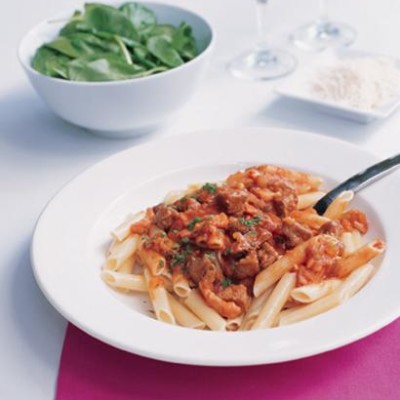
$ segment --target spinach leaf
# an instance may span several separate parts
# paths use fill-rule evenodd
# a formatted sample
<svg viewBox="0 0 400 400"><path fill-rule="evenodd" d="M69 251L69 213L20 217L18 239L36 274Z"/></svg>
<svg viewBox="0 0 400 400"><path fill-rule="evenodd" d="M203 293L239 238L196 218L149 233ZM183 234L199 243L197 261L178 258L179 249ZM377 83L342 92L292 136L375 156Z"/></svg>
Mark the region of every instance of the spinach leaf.
<svg viewBox="0 0 400 400"><path fill-rule="evenodd" d="M171 41L172 41L174 36L176 33L176 27L173 26L168 24L162 24L154 27L153 28L149 33L150 36L164 36L170 40Z"/></svg>
<svg viewBox="0 0 400 400"><path fill-rule="evenodd" d="M59 78L81 81L101 81L136 78L161 72L180 65L193 58L197 54L196 45L190 26L184 22L178 27L167 24L158 24L157 19L152 10L140 4L134 3L126 3L117 8L107 5L96 3L85 4L84 12L76 11L68 22L59 32L59 36L52 41L41 46L36 52L32 60L32 67L39 72L46 75Z"/></svg>
<svg viewBox="0 0 400 400"><path fill-rule="evenodd" d="M183 64L183 60L177 51L173 47L170 41L164 36L151 36L147 41L147 48L151 54L152 54L161 61L168 66L172 67L176 67Z"/></svg>
<svg viewBox="0 0 400 400"><path fill-rule="evenodd" d="M141 46L136 46L133 50L133 55L137 62L144 66L152 69L153 68L157 67L157 63L155 62L154 57L148 51L146 47L139 45Z"/></svg>
<svg viewBox="0 0 400 400"><path fill-rule="evenodd" d="M179 52L181 56L188 60L193 59L197 55L197 51L196 44L194 38L192 34L192 29L187 23L183 22L175 32L172 38L172 43L175 49Z"/></svg>
<svg viewBox="0 0 400 400"><path fill-rule="evenodd" d="M139 36L131 21L124 15L112 6L97 4L86 4L85 6L84 21L88 26L97 30L114 34L136 40L138 40Z"/></svg>
<svg viewBox="0 0 400 400"><path fill-rule="evenodd" d="M137 76L145 72L145 69L135 64L127 64L113 54L102 54L104 55L94 57L82 58L71 61L68 66L68 74L70 79L76 81L105 81L127 79Z"/></svg>
<svg viewBox="0 0 400 400"><path fill-rule="evenodd" d="M143 30L154 27L157 21L154 14L151 10L140 4L134 3L126 3L119 7L122 14L129 18L133 25L137 31Z"/></svg>
<svg viewBox="0 0 400 400"><path fill-rule="evenodd" d="M92 29L81 19L73 19L65 25L60 31L59 34L63 36L67 36L74 33L79 32L88 32Z"/></svg>
<svg viewBox="0 0 400 400"><path fill-rule="evenodd" d="M47 76L68 79L67 65L70 59L66 56L53 50L46 47L42 47L37 50L32 61L32 67L37 71Z"/></svg>
<svg viewBox="0 0 400 400"><path fill-rule="evenodd" d="M116 54L120 53L120 49L117 43L108 39L105 39L88 32L78 32L71 34L68 38L73 46L80 54L84 56L94 54L100 52L111 52Z"/></svg>
<svg viewBox="0 0 400 400"><path fill-rule="evenodd" d="M50 48L59 52L69 57L74 58L75 58L79 56L79 52L75 49L71 42L68 38L61 36L60 36L51 42L46 44L46 47Z"/></svg>

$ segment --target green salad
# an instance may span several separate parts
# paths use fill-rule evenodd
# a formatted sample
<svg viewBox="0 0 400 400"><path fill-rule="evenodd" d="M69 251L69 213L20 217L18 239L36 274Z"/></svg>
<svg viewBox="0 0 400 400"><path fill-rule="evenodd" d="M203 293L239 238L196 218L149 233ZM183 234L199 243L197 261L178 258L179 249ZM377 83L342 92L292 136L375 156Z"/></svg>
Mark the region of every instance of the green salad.
<svg viewBox="0 0 400 400"><path fill-rule="evenodd" d="M76 11L54 40L41 46L36 52L32 61L32 67L37 71L48 76L75 81L109 81L136 78L156 74L178 66L194 58L197 54L196 42L192 34L192 29L187 23L183 22L177 27L167 24L158 24L156 16L152 10L138 3L126 3L117 8L108 5L93 3L85 4L83 12Z"/></svg>

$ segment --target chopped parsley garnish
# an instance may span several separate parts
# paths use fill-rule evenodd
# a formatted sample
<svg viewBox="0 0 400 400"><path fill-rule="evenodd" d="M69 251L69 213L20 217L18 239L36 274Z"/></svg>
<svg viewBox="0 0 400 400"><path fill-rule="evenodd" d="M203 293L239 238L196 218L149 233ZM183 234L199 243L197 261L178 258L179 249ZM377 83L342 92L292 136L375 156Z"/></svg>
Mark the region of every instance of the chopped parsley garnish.
<svg viewBox="0 0 400 400"><path fill-rule="evenodd" d="M240 223L248 227L251 227L256 225L261 221L261 217L257 216L256 217L249 219L246 220L244 217L239 218Z"/></svg>
<svg viewBox="0 0 400 400"><path fill-rule="evenodd" d="M257 232L256 231L252 229L252 230L249 231L248 234L253 235L257 235Z"/></svg>
<svg viewBox="0 0 400 400"><path fill-rule="evenodd" d="M208 182L202 186L202 190L206 190L208 192L212 194L216 192L217 186L216 184L208 183Z"/></svg>
<svg viewBox="0 0 400 400"><path fill-rule="evenodd" d="M181 243L184 244L188 244L190 241L188 237L185 237L181 239Z"/></svg>
<svg viewBox="0 0 400 400"><path fill-rule="evenodd" d="M168 235L164 232L161 232L161 237L164 238Z"/></svg>
<svg viewBox="0 0 400 400"><path fill-rule="evenodd" d="M184 257L188 256L189 255L193 252L193 248L189 245L185 247L183 251Z"/></svg>
<svg viewBox="0 0 400 400"><path fill-rule="evenodd" d="M231 248L227 248L225 252L227 256L228 255L232 255L232 253L233 253Z"/></svg>
<svg viewBox="0 0 400 400"><path fill-rule="evenodd" d="M164 260L159 260L159 267L162 267L160 268L164 267Z"/></svg>
<svg viewBox="0 0 400 400"><path fill-rule="evenodd" d="M225 288L231 285L232 284L232 280L228 278L224 278L221 282L221 285Z"/></svg>
<svg viewBox="0 0 400 400"><path fill-rule="evenodd" d="M183 254L175 253L172 258L171 263L172 266L174 266L181 263L185 260L185 256Z"/></svg>
<svg viewBox="0 0 400 400"><path fill-rule="evenodd" d="M207 253L206 251L206 256L211 259L215 260L216 258L216 254L214 252L208 251Z"/></svg>
<svg viewBox="0 0 400 400"><path fill-rule="evenodd" d="M194 228L197 223L202 222L203 219L199 217L194 217L189 223L187 227L188 227L189 230L193 230Z"/></svg>

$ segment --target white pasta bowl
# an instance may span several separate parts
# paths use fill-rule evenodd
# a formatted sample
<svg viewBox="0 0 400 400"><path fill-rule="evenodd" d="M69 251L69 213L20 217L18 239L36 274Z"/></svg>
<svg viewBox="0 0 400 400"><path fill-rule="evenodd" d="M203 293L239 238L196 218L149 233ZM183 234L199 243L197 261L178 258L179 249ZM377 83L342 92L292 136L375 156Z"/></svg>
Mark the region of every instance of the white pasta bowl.
<svg viewBox="0 0 400 400"><path fill-rule="evenodd" d="M37 282L49 301L63 316L89 334L115 347L152 358L181 363L203 365L251 365L279 362L301 358L334 349L371 334L400 316L400 297L398 293L400 248L397 244L400 233L398 199L400 195L399 173L394 173L358 193L353 201L354 207L364 210L368 215L370 226L367 240L378 238L385 240L388 249L378 261L379 269L364 288L348 301L330 311L304 321L278 328L233 332L216 332L184 328L157 321L149 311L150 305L145 295L118 293L103 282L100 275L111 238L110 232L123 221L129 213L139 211L162 201L167 192L185 188L189 183L220 181L233 172L247 166L265 163L280 165L319 175L326 179L327 189L377 161L374 156L347 143L321 136L273 128L202 132L192 135L182 135L132 148L111 157L95 165L66 185L53 199L39 218L32 242L32 265Z"/></svg>
<svg viewBox="0 0 400 400"><path fill-rule="evenodd" d="M127 80L103 82L75 82L50 77L39 73L31 67L31 61L37 48L56 37L59 30L65 25L65 21L71 16L71 11L44 21L28 32L21 42L19 48L19 59L32 85L38 94L57 115L70 122L111 138L132 136L150 131L176 114L194 94L202 78L214 45L214 34L211 26L202 16L178 6L146 2L146 6L154 11L160 23L167 23L177 26L184 21L192 27L199 53L194 59L176 68L151 76Z"/></svg>

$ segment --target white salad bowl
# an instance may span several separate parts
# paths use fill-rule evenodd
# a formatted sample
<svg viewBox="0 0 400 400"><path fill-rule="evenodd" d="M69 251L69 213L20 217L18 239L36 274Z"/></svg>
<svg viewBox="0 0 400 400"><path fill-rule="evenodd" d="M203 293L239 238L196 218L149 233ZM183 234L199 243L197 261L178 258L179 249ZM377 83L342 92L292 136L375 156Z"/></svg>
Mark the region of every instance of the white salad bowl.
<svg viewBox="0 0 400 400"><path fill-rule="evenodd" d="M102 82L78 82L49 77L34 70L31 66L31 61L36 51L42 44L55 38L60 30L72 15L71 11L44 21L27 33L20 43L18 55L22 65L32 85L40 96L57 115L70 122L108 137L129 137L152 130L175 114L193 95L201 79L214 44L214 35L211 25L202 17L188 10L176 6L146 2L145 5L155 13L159 23L166 23L177 26L182 22L188 23L192 28L199 53L194 59L176 68L151 76L126 80Z"/></svg>

